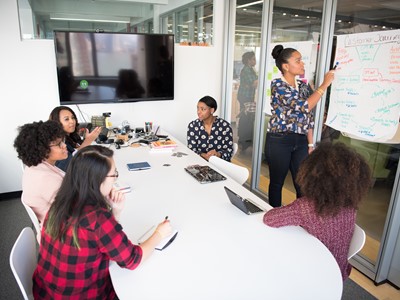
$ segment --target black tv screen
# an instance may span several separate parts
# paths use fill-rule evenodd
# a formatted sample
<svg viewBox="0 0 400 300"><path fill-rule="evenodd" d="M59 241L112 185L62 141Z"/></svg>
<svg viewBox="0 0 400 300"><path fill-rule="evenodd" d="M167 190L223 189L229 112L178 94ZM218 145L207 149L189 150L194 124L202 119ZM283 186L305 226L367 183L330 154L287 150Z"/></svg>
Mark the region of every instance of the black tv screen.
<svg viewBox="0 0 400 300"><path fill-rule="evenodd" d="M83 104L92 103L170 100L174 99L174 36L170 34L153 34L119 33L55 31L54 35L60 104Z"/></svg>

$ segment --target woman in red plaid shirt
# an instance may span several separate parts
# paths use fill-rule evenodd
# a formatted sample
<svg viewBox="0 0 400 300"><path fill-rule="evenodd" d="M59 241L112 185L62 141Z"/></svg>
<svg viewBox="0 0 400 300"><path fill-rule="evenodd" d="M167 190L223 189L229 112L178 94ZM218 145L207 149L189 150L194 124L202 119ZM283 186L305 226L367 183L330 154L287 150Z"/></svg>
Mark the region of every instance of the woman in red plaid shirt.
<svg viewBox="0 0 400 300"><path fill-rule="evenodd" d="M135 269L141 261L151 254L158 243L171 233L171 227L168 220L160 223L152 236L139 246L130 242L117 220L124 204L125 199L124 194L113 189L113 185L118 175L113 158L113 151L104 147L95 145L86 147L78 152L72 159L59 191L46 217L43 227L37 267L33 276L33 291L35 299L117 299L109 274L109 260L116 261L122 268Z"/></svg>

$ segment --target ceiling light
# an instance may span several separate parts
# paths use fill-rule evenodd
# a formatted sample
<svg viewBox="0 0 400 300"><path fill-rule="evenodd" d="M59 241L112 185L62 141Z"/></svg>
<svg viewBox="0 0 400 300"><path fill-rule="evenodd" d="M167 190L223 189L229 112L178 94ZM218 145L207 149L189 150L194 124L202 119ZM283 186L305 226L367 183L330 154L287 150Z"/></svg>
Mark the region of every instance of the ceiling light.
<svg viewBox="0 0 400 300"><path fill-rule="evenodd" d="M130 23L130 18L128 17L115 17L96 15L88 15L68 14L64 14L56 13L50 15L50 19L53 20L75 21L91 22L95 22L116 23Z"/></svg>
<svg viewBox="0 0 400 300"><path fill-rule="evenodd" d="M237 6L237 10L239 8L242 8L254 5L263 3L263 1L256 1L254 2L253 2Z"/></svg>

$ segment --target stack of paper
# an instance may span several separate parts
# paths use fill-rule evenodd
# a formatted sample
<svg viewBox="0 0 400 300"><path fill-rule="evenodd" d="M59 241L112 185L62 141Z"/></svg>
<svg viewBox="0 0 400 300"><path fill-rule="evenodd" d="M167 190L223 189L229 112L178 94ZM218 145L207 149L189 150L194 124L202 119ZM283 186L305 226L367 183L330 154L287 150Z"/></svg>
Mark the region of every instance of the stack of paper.
<svg viewBox="0 0 400 300"><path fill-rule="evenodd" d="M163 140L155 141L150 144L150 148L151 148L150 152L156 153L163 152L171 152L179 145L174 141L169 139L167 140Z"/></svg>

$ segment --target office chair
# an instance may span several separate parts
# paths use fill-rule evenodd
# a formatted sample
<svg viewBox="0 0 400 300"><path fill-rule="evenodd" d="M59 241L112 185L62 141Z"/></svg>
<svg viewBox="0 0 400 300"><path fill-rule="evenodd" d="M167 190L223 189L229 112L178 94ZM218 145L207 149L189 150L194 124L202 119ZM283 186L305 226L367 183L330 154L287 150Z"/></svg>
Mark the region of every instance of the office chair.
<svg viewBox="0 0 400 300"><path fill-rule="evenodd" d="M232 158L235 156L238 150L238 143L233 143L233 149Z"/></svg>
<svg viewBox="0 0 400 300"><path fill-rule="evenodd" d="M23 198L23 192L21 196L21 201L27 212L33 224L36 231L37 240L40 245L40 238L41 232L38 218L34 212L31 207L24 203Z"/></svg>
<svg viewBox="0 0 400 300"><path fill-rule="evenodd" d="M348 253L348 260L349 260L362 249L365 243L366 237L366 235L363 229L356 224L355 225L353 236L350 245Z"/></svg>
<svg viewBox="0 0 400 300"><path fill-rule="evenodd" d="M232 163L224 160L215 156L211 156L209 160L209 162L219 170L233 179L237 182L242 185L245 183L249 176L249 170L246 168Z"/></svg>
<svg viewBox="0 0 400 300"><path fill-rule="evenodd" d="M23 299L28 300L33 299L32 288L32 276L37 264L36 245L35 237L32 228L26 226L21 232L14 244L11 251L10 256L10 267L20 289L23 296Z"/></svg>

